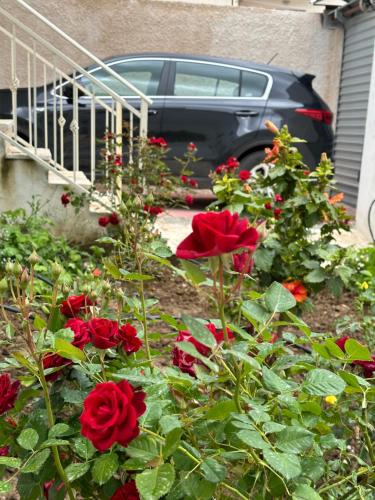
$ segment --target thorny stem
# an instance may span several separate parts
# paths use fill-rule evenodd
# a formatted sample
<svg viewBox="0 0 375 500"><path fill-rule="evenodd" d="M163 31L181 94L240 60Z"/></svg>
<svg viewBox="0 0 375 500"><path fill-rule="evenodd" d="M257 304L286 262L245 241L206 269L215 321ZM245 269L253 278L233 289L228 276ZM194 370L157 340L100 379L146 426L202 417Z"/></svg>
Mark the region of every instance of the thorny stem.
<svg viewBox="0 0 375 500"><path fill-rule="evenodd" d="M141 303L142 313L142 324L144 336L144 340L147 360L150 367L152 368L152 364L151 353L149 344L148 331L147 316L146 303L144 289L144 284L143 280L140 280L139 290ZM139 274L142 274L142 264L141 259L136 250L136 256L138 271Z"/></svg>

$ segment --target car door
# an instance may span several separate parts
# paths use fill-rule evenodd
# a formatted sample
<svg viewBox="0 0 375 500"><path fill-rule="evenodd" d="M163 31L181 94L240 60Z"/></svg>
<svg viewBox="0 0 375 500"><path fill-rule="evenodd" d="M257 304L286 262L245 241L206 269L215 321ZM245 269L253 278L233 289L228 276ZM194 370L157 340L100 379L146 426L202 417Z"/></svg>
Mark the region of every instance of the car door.
<svg viewBox="0 0 375 500"><path fill-rule="evenodd" d="M268 81L266 74L261 76L262 82L257 84L264 88L250 91L249 81L255 73L240 67L218 63L176 58L171 60L171 70L168 85L168 93L165 98L161 133L171 148L168 161L173 171L178 174L178 165L173 161L173 157L183 155L189 142L195 143L198 148L198 156L203 159L193 166L195 176L207 185L208 172L224 161L235 152L238 146L258 131L264 111L266 100L260 97L264 96Z"/></svg>
<svg viewBox="0 0 375 500"><path fill-rule="evenodd" d="M166 76L165 69L165 60L154 58L133 58L120 60L108 63L111 68L141 91L152 99L153 103L149 108L148 125L148 136L160 135L161 124L164 99L161 95L163 91L163 82ZM91 103L91 97L81 96L79 102L80 150L80 162L82 167L85 171L90 160L91 129L90 125ZM89 71L100 81L120 95L131 105L136 109L140 109L140 103L141 99L102 68ZM111 124L103 107L97 103L96 108L96 135L99 139L104 136L105 131L111 128ZM80 83L112 108L112 99L108 96L103 95L102 89L86 77L80 77ZM134 116L134 135L137 136L138 119ZM130 113L124 110L124 121L128 120ZM99 152L103 145L97 145L97 159L99 159Z"/></svg>

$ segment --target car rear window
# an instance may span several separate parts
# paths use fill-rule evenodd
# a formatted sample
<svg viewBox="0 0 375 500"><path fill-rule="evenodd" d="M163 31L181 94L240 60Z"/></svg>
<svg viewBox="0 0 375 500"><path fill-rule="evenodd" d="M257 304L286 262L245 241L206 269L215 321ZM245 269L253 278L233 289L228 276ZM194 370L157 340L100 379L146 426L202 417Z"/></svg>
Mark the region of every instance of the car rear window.
<svg viewBox="0 0 375 500"><path fill-rule="evenodd" d="M241 97L261 97L264 95L268 82L268 77L262 74L249 71L242 71L241 92Z"/></svg>
<svg viewBox="0 0 375 500"><path fill-rule="evenodd" d="M240 70L219 65L195 63L191 62L176 62L176 72L174 88L174 95L179 96L235 97L239 97L240 79Z"/></svg>

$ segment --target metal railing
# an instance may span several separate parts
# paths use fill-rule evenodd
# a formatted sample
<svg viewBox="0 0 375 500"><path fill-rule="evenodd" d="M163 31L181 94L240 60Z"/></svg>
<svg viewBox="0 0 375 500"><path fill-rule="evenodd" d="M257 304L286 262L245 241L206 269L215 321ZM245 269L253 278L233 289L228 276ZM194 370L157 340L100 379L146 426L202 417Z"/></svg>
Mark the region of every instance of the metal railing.
<svg viewBox="0 0 375 500"><path fill-rule="evenodd" d="M90 60L90 64L101 70L101 75L105 74L105 82L95 76L95 72L86 70L71 57L44 38L5 9L0 6L0 32L9 39L11 76L10 88L11 96L11 117L13 121L13 144L24 146L21 150L32 153L33 158L38 157L38 148L50 148L52 159L47 163L50 170L66 174L66 170L72 170L74 175L64 176L72 184L78 185L77 172L84 172L94 185L97 170L98 152L97 137L102 136L107 132L116 138L116 155L122 158L125 149L131 162L135 137L147 138L148 118L148 107L152 101L128 81L74 40L23 0L13 0L26 11L36 23L41 22L53 35L62 38L74 52L78 51ZM139 109L132 105L116 92L108 81L124 88L124 95L133 94L139 104ZM25 85L20 88L18 68L26 68ZM126 144L123 137L123 124L126 119L127 125ZM113 186L114 194L119 198L121 186ZM91 89L100 89L99 97ZM108 147L108 140L102 147Z"/></svg>

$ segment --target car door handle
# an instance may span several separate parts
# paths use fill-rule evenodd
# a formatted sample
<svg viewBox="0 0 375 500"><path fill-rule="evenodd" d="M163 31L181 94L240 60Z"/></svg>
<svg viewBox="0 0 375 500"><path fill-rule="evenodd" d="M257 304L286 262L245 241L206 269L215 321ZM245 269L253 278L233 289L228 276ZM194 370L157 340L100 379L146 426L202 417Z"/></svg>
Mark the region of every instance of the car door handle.
<svg viewBox="0 0 375 500"><path fill-rule="evenodd" d="M154 109L149 109L148 111L148 115L156 115L158 114L158 110Z"/></svg>
<svg viewBox="0 0 375 500"><path fill-rule="evenodd" d="M259 112L255 110L238 110L240 111L236 111L235 114L237 116L245 117L248 116L258 116L259 114Z"/></svg>

